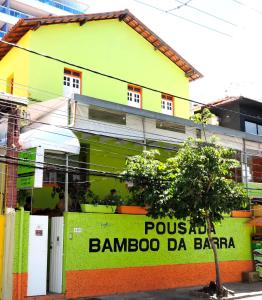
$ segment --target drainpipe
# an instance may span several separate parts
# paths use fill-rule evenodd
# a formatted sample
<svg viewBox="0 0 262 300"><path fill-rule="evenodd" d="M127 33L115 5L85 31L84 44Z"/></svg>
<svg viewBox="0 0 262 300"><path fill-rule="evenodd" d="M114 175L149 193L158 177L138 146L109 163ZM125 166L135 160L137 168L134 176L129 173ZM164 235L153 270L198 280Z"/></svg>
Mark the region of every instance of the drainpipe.
<svg viewBox="0 0 262 300"><path fill-rule="evenodd" d="M244 138L243 140L243 159L245 170L244 169L245 175L245 182L244 182L246 187L247 195L249 199L249 204L251 210L251 201L249 196L248 183L248 175L247 164L248 162L246 150L246 142Z"/></svg>
<svg viewBox="0 0 262 300"><path fill-rule="evenodd" d="M24 209L22 206L20 209L21 216L20 214L20 220L19 237L19 255L18 272L18 300L21 300L22 298L22 267L23 249L23 236L24 218Z"/></svg>
<svg viewBox="0 0 262 300"><path fill-rule="evenodd" d="M144 145L143 150L147 150L146 143L146 139L145 124L145 120L143 116L142 120L142 124L143 134L143 143Z"/></svg>
<svg viewBox="0 0 262 300"><path fill-rule="evenodd" d="M69 178L68 173L68 160L69 156L67 152L66 154L66 167L65 182L65 191L64 195L65 199L65 212L68 212L68 176Z"/></svg>

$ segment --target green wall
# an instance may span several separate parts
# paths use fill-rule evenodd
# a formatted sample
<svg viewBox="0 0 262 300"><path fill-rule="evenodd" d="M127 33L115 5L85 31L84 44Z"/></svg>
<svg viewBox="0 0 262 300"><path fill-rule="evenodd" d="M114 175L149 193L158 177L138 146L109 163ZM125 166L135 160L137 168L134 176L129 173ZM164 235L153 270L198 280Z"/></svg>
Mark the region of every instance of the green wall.
<svg viewBox="0 0 262 300"><path fill-rule="evenodd" d="M143 146L135 143L129 142L119 141L115 139L111 138L107 138L94 136L87 139L90 146L90 154L89 159L90 163L90 168L96 170L105 171L116 173L120 173L124 171L126 160L128 156L132 156L140 154L143 150ZM94 193L98 195L102 199L109 193L111 189L115 188L124 201L130 196L126 188L126 184L117 179L104 176L89 176L89 180L91 183L91 188ZM159 159L166 159L175 154L173 152L162 149L158 149L160 154ZM157 143L157 145L168 148L169 145L161 143ZM147 150L154 149L156 148L147 147Z"/></svg>
<svg viewBox="0 0 262 300"><path fill-rule="evenodd" d="M198 239L203 243L207 237L205 233L201 234L189 233L189 224L180 225L180 233L172 234L166 233L162 234L163 227L170 223L172 228L174 222L178 225L180 221L167 219L153 220L145 216L113 214L65 213L65 241L64 266L65 270L77 270L145 266L152 266L170 264L185 264L207 262L213 262L213 252L209 249L194 249L194 239ZM251 227L246 224L249 219L241 218L228 218L223 219L222 225L217 225L216 232L216 237L222 238L227 241L227 248L223 247L217 251L220 261L232 261L251 260ZM90 251L96 249L89 245L92 238L99 239L102 246L107 238L112 246L115 238L121 242L123 238L142 239L158 239L160 246L158 251L148 251L118 252L110 251L108 244L105 251L94 252ZM174 251L168 251L168 238L176 239L180 244L183 237L186 250L182 247ZM166 225L160 224L158 233L154 230L150 230L145 235L145 222L153 222L155 225L160 222ZM186 225L186 233L184 233Z"/></svg>
<svg viewBox="0 0 262 300"><path fill-rule="evenodd" d="M248 195L251 197L262 197L262 183L249 182L248 185ZM245 183L244 186L245 187L246 187Z"/></svg>
<svg viewBox="0 0 262 300"><path fill-rule="evenodd" d="M14 250L13 271L15 273L23 273L27 272L28 256L28 251L29 229L29 212L20 211L16 211L15 228L15 237ZM23 258L22 259L21 264L21 269L19 270L20 267L19 262L19 257ZM21 230L20 226L21 228L21 221L23 218L23 225ZM22 242L22 249L20 246L20 239Z"/></svg>
<svg viewBox="0 0 262 300"><path fill-rule="evenodd" d="M106 138L93 137L88 140L90 147L90 168L96 170L107 172L120 173L124 170L126 159L128 156L140 154L142 150L142 146L130 142L121 142L114 139ZM123 199L126 199L128 195L128 192L124 183L117 179L104 176L89 176L89 180L91 183L91 188L94 193L98 195L102 199L109 194L110 190L114 188L118 191L118 194L122 196Z"/></svg>
<svg viewBox="0 0 262 300"><path fill-rule="evenodd" d="M124 79L128 81L147 86L169 93L188 98L188 88L189 82L182 70L161 53L155 49L152 45L125 23L117 20L104 20L89 22L82 26L77 23L61 24L42 26L36 30L28 32L25 36L30 36L30 43L31 49L50 55L77 65L92 69ZM53 98L63 94L63 72L65 66L82 72L82 94L122 104L127 104L127 84L103 77L81 69L31 54L29 65L29 85L39 90L32 90L32 97L43 100ZM142 94L143 109L161 112L161 94L143 89ZM175 115L182 117L189 117L189 103L183 100L175 99ZM48 94L42 90L47 90L52 94Z"/></svg>
<svg viewBox="0 0 262 300"><path fill-rule="evenodd" d="M143 146L135 143L122 141L112 138L99 137L97 136L88 137L83 133L79 133L78 136L80 141L85 141L85 144L81 144L83 151L80 155L79 161L83 161L87 163L78 166L84 168L106 172L121 173L124 169L127 157L139 154L143 151ZM122 200L127 200L130 196L126 187L126 184L118 179L105 176L100 176L90 175L79 180L88 181L91 183L91 189L101 200L105 198L113 188L117 190ZM33 200L33 208L47 208L54 209L59 200L57 192L54 198L51 196L53 188L51 187L45 186L42 188L34 189L32 194ZM174 152L162 149L159 149L160 154L159 159L165 159L173 155ZM159 146L166 147L171 146L162 143L158 143ZM148 151L151 148L147 147ZM77 159L75 156L73 159Z"/></svg>

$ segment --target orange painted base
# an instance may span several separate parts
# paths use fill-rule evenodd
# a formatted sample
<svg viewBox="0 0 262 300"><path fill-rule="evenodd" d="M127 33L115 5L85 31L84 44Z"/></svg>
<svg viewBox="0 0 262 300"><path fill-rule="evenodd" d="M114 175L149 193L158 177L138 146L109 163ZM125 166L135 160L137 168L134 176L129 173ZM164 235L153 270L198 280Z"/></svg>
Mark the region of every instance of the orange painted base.
<svg viewBox="0 0 262 300"><path fill-rule="evenodd" d="M215 280L215 270L214 263L196 263L194 264L168 265L160 266L104 269L92 270L70 271L66 271L66 299L91 296L97 296L124 293L130 292L182 287L208 284L211 280ZM252 261L232 261L230 262L224 262L220 263L221 273L223 282L236 282L241 281L242 272L253 271L253 265Z"/></svg>
<svg viewBox="0 0 262 300"><path fill-rule="evenodd" d="M24 298L27 294L27 286L28 278L27 273L23 273L19 274L18 273L14 273L13 276L13 286L12 299L24 299Z"/></svg>
<svg viewBox="0 0 262 300"><path fill-rule="evenodd" d="M16 273L14 274L13 275L13 288L12 299L15 300L19 300L19 299L23 300L27 299L28 300L46 300L65 299L65 295L63 294L53 294L41 296L33 296L27 297L27 286L28 278L27 273L22 273L20 274Z"/></svg>

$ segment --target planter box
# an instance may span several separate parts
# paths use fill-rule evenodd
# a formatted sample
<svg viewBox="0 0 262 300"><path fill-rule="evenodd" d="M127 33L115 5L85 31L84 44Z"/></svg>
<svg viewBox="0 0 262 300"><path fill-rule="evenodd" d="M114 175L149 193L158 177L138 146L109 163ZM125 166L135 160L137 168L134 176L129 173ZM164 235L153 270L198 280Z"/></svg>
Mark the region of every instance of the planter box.
<svg viewBox="0 0 262 300"><path fill-rule="evenodd" d="M115 213L116 209L116 206L110 205L99 205L85 204L81 204L81 210L82 212L91 213L107 213L111 214Z"/></svg>
<svg viewBox="0 0 262 300"><path fill-rule="evenodd" d="M252 215L251 211L243 210L236 210L231 212L231 217L247 218L250 218Z"/></svg>
<svg viewBox="0 0 262 300"><path fill-rule="evenodd" d="M145 207L135 206L128 206L122 205L117 207L117 212L121 214L131 214L142 215L146 215L148 212L146 208Z"/></svg>

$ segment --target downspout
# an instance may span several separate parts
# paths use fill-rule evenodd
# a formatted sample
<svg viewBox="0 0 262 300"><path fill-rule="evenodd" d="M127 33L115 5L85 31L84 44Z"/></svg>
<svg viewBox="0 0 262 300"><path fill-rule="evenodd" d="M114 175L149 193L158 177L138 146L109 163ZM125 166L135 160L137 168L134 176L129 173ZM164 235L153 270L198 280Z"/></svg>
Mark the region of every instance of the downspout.
<svg viewBox="0 0 262 300"><path fill-rule="evenodd" d="M143 134L143 145L144 143L143 149L144 151L147 150L146 143L146 139L145 124L145 120L143 116L142 120L142 124Z"/></svg>
<svg viewBox="0 0 262 300"><path fill-rule="evenodd" d="M66 167L65 182L65 191L64 195L65 201L65 212L68 212L68 178L69 180L68 171L68 161L69 155L70 154L66 153Z"/></svg>
<svg viewBox="0 0 262 300"><path fill-rule="evenodd" d="M246 187L247 195L249 199L249 204L251 210L251 201L249 196L248 181L248 172L247 167L248 161L246 151L246 142L244 138L243 139L243 159L245 170L244 169L245 175L245 182L244 182Z"/></svg>
<svg viewBox="0 0 262 300"><path fill-rule="evenodd" d="M21 300L22 298L22 268L23 246L23 240L24 214L24 209L22 206L20 209L21 216L20 217L19 240L19 255L18 272L18 300Z"/></svg>
<svg viewBox="0 0 262 300"><path fill-rule="evenodd" d="M67 126L72 127L76 126L75 125L76 117L76 106L77 102L74 100L69 99L68 106L68 122ZM70 108L69 110L69 107L71 104L72 102L73 110L72 112ZM71 117L72 115L72 119Z"/></svg>

